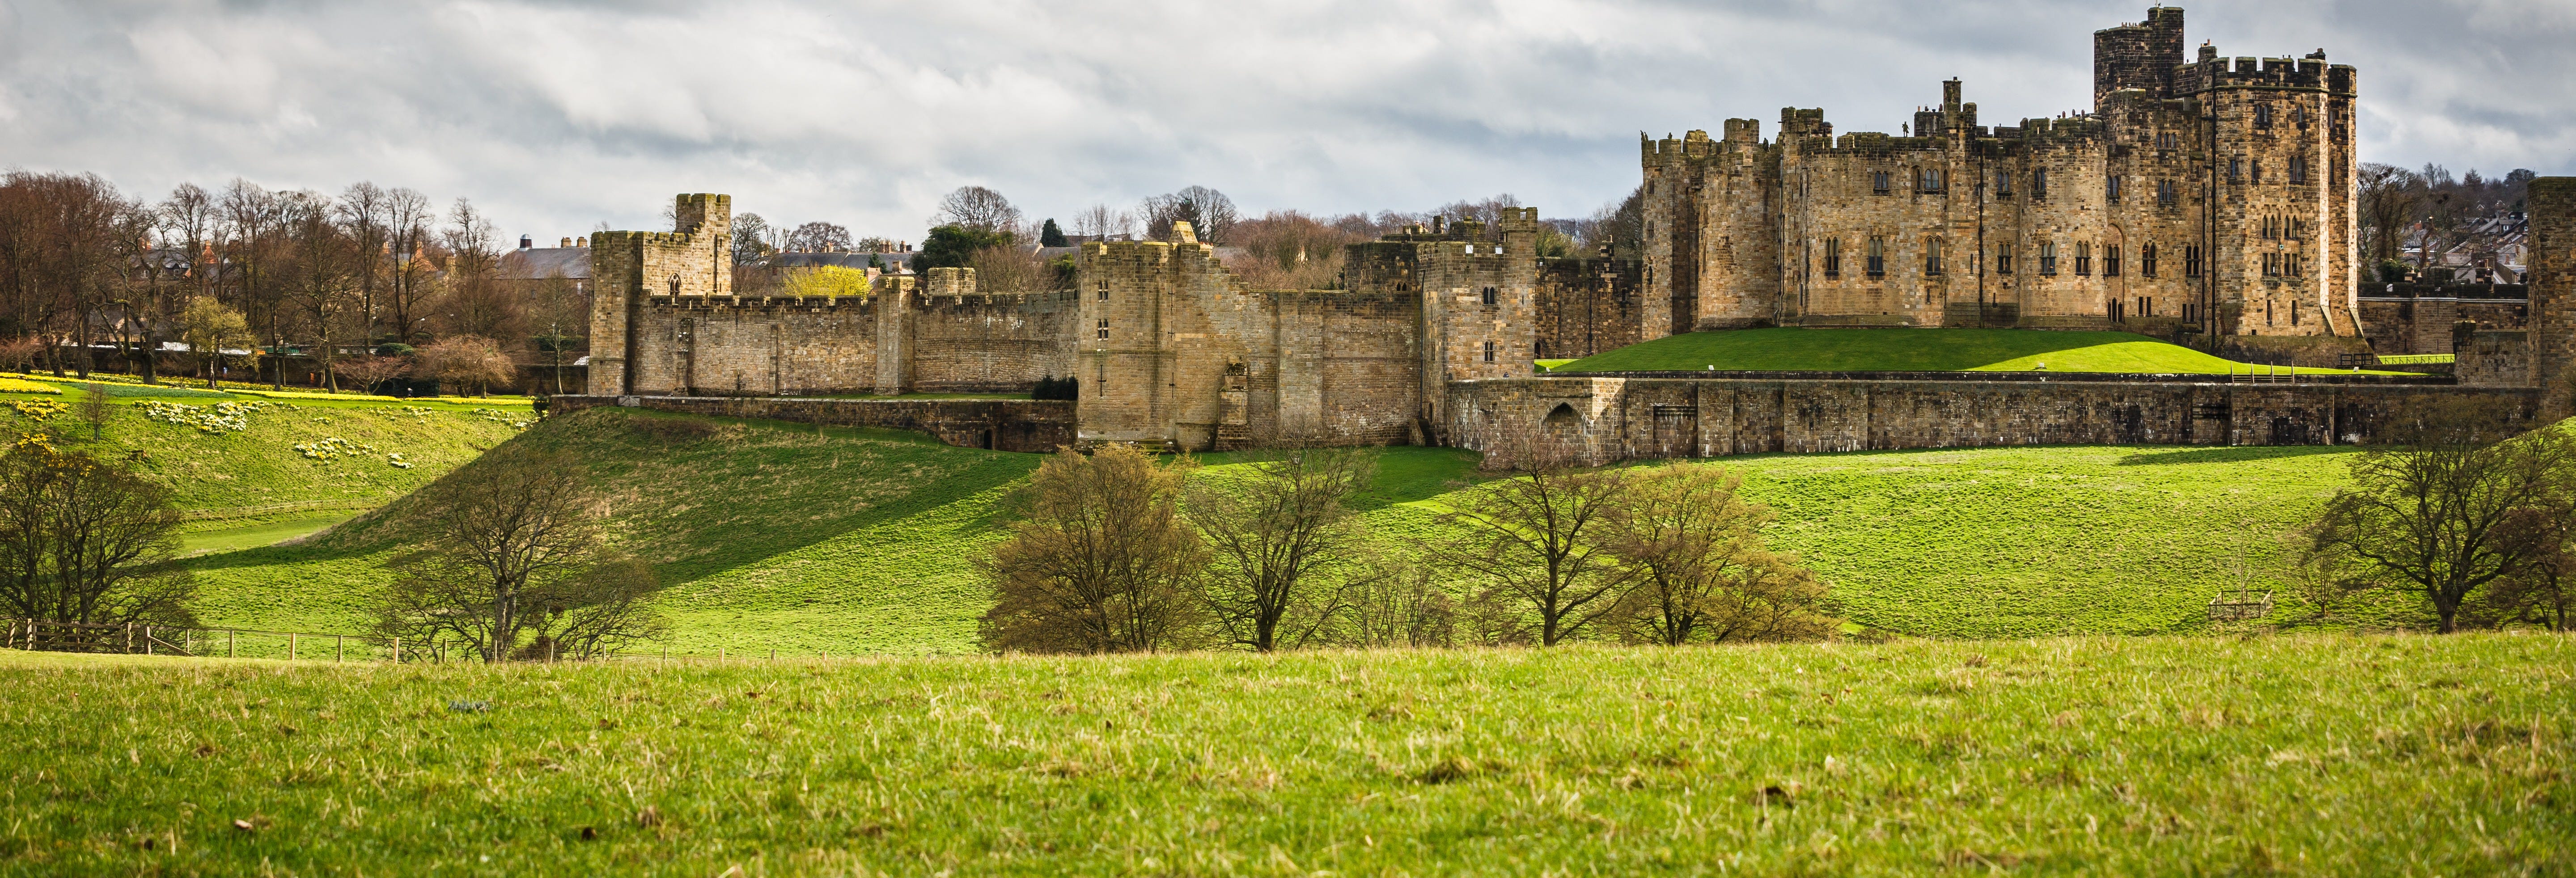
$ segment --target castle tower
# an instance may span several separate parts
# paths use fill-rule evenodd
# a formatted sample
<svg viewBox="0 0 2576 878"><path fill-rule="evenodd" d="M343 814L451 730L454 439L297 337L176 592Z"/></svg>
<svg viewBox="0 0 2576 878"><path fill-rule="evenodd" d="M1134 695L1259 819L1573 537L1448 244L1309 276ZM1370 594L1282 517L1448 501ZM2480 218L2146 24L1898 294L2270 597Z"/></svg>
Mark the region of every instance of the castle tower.
<svg viewBox="0 0 2576 878"><path fill-rule="evenodd" d="M636 385L636 364L629 355L636 347L640 311L651 297L731 296L730 195L719 194L683 194L676 197L674 232L609 231L593 235L591 252L594 293L587 392L593 395L627 395Z"/></svg>
<svg viewBox="0 0 2576 878"><path fill-rule="evenodd" d="M2172 95L2176 67L2184 62L2184 9L2158 6L2149 10L2146 20L2094 32L2094 97L2097 110L2109 94L2125 89L2142 89L2153 99L2161 100Z"/></svg>
<svg viewBox="0 0 2576 878"><path fill-rule="evenodd" d="M2545 177L2534 180L2529 186L2529 332L2533 380L2542 390L2542 415L2553 420L2576 414L2576 177Z"/></svg>

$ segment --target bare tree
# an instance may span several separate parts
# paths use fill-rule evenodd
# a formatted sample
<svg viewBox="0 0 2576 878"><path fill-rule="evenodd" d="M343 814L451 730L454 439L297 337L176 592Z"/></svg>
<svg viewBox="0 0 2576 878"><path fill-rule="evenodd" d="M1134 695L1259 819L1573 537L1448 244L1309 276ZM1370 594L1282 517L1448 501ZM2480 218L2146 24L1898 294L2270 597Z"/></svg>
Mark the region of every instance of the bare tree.
<svg viewBox="0 0 2576 878"><path fill-rule="evenodd" d="M854 246L851 236L846 228L829 222L813 221L801 225L785 235L783 249L790 252L850 252Z"/></svg>
<svg viewBox="0 0 2576 878"><path fill-rule="evenodd" d="M1553 647L1611 611L1630 575L1596 545L1612 513L1626 499L1627 483L1618 470L1580 468L1571 451L1537 436L1515 442L1501 458L1511 468L1508 475L1467 488L1444 519L1467 526L1465 536L1435 549L1442 563L1473 575L1498 604L1535 616L1539 644Z"/></svg>
<svg viewBox="0 0 2576 878"><path fill-rule="evenodd" d="M735 267L753 264L777 251L782 240L779 232L771 227L764 217L756 213L746 212L734 215L732 222L732 248L730 256Z"/></svg>
<svg viewBox="0 0 2576 878"><path fill-rule="evenodd" d="M368 273L367 257L358 240L335 221L331 206L317 195L298 193L287 201L290 250L282 267L288 298L298 305L315 342L314 350L321 367L326 389L337 389L333 328L348 321L351 311L365 307L359 295L363 275Z"/></svg>
<svg viewBox="0 0 2576 878"><path fill-rule="evenodd" d="M2397 258L2406 226L2412 218L2419 196L2417 189L2418 180L2413 173L2403 168L2379 163L2364 163L2354 181L2358 192L2359 212L2366 234L2370 235L2369 246L2375 273L2377 264L2393 261Z"/></svg>
<svg viewBox="0 0 2576 878"><path fill-rule="evenodd" d="M434 237L432 228L437 221L436 211L426 196L408 188L395 188L386 193L386 227L392 262L388 268L387 321L392 327L388 335L369 338L370 345L385 341L409 343L421 336L426 319L422 312L429 299L436 270L425 252Z"/></svg>
<svg viewBox="0 0 2576 878"><path fill-rule="evenodd" d="M1614 258L1635 259L1642 257L1644 234L1644 189L1642 183L1625 196L1598 209L1587 219L1578 224L1575 246L1585 254L1599 253L1606 247Z"/></svg>
<svg viewBox="0 0 2576 878"><path fill-rule="evenodd" d="M2567 494L2576 475L2576 440L2558 428L2516 434L2517 414L2507 406L2471 399L2442 398L2401 413L2382 433L2392 444L2366 450L2351 462L2353 485L2330 499L2308 537L2311 558L2347 590L2386 589L2417 593L2433 608L2440 633L2457 631L2461 607L2482 589L2545 555L2550 547L2543 529L2517 525L2519 519Z"/></svg>
<svg viewBox="0 0 2576 878"><path fill-rule="evenodd" d="M1454 642L1457 608L1430 565L1407 563L1399 558L1370 558L1367 572L1348 581L1338 592L1337 602L1343 624L1335 631L1337 642L1363 647L1450 647Z"/></svg>
<svg viewBox="0 0 2576 878"><path fill-rule="evenodd" d="M1211 188L1193 185L1172 193L1145 198L1139 208L1149 237L1159 239L1170 238L1175 221L1188 221L1199 241L1206 243L1229 243L1239 216L1234 203L1222 193Z"/></svg>
<svg viewBox="0 0 2576 878"><path fill-rule="evenodd" d="M978 564L995 591L997 605L983 617L982 639L995 650L1090 653L1150 651L1188 645L1198 623L1199 579L1209 557L1206 548L1179 515L1179 500L1189 462L1162 465L1132 446L1111 445L1087 456L1066 449L1046 460L1017 499L1023 516L1009 527L1009 536Z"/></svg>
<svg viewBox="0 0 2576 878"><path fill-rule="evenodd" d="M9 616L70 623L194 623L185 606L194 588L188 573L173 563L180 520L164 487L115 463L31 443L0 451L0 604Z"/></svg>
<svg viewBox="0 0 2576 878"><path fill-rule="evenodd" d="M1131 212L1113 209L1105 204L1095 204L1073 215L1071 222L1073 234L1097 240L1133 235L1135 231L1136 219Z"/></svg>
<svg viewBox="0 0 2576 878"><path fill-rule="evenodd" d="M467 387L487 395L492 385L510 385L515 379L515 365L493 340L477 336L453 336L419 349L415 359L414 371L417 376L438 380L445 392L461 395Z"/></svg>
<svg viewBox="0 0 2576 878"><path fill-rule="evenodd" d="M932 220L932 225L960 225L980 231L1008 233L1017 236L1023 213L998 191L979 186L964 186L953 191L942 199L938 213Z"/></svg>
<svg viewBox="0 0 2576 878"><path fill-rule="evenodd" d="M389 227L390 195L373 182L362 182L347 187L335 207L338 221L348 235L357 290L362 340L371 346L375 343L379 288L390 247Z"/></svg>
<svg viewBox="0 0 2576 878"><path fill-rule="evenodd" d="M1606 549L1628 568L1635 586L1626 591L1614 616L1637 638L1672 646L1696 641L1801 640L1827 636L1837 623L1823 611L1826 587L1792 558L1765 550L1759 528L1771 518L1768 509L1739 497L1740 480L1714 466L1675 462L1635 472L1625 501L1612 511L1602 540Z"/></svg>
<svg viewBox="0 0 2576 878"><path fill-rule="evenodd" d="M1237 223L1229 243L1244 247L1244 255L1227 261L1228 267L1250 287L1276 289L1329 289L1341 287L1346 245L1367 241L1374 235L1348 231L1293 211L1269 213L1260 218Z"/></svg>
<svg viewBox="0 0 2576 878"><path fill-rule="evenodd" d="M578 656L657 633L666 625L643 598L653 590L650 572L606 552L581 461L571 455L507 443L425 489L417 524L427 541L395 560L400 577L379 602L379 629L391 635L425 639L449 635L463 640L487 663L562 655L568 640Z"/></svg>
<svg viewBox="0 0 2576 878"><path fill-rule="evenodd" d="M1186 515L1217 558L1207 593L1216 617L1234 643L1267 653L1282 645L1282 624L1294 614L1303 618L1302 630L1291 632L1300 641L1321 625L1329 610L1325 579L1359 573L1351 564L1365 537L1359 521L1348 508L1346 500L1366 486L1376 467L1373 450L1343 447L1291 447L1251 453L1240 471L1214 470L1196 480L1187 492Z"/></svg>

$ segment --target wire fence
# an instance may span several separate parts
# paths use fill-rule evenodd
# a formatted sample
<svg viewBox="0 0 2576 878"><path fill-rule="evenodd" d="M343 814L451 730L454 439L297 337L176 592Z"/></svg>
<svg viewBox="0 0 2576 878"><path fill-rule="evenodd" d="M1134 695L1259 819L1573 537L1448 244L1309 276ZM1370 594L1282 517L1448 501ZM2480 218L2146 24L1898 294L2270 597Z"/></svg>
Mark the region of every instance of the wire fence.
<svg viewBox="0 0 2576 878"><path fill-rule="evenodd" d="M423 663L480 662L483 655L468 643L434 638L425 640L376 635L146 624L60 622L27 618L7 619L5 635L0 635L0 648L32 651L372 663ZM663 645L617 649L566 650L544 641L513 651L512 661L650 663L654 662L846 660L880 658L881 654L850 651L715 647L714 651L675 650Z"/></svg>

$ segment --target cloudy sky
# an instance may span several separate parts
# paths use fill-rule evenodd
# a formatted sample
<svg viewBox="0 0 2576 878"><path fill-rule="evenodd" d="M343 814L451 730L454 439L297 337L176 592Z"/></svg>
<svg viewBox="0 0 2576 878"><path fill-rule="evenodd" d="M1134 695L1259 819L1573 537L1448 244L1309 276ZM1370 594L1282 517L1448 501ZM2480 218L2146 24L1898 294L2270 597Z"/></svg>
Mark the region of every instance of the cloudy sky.
<svg viewBox="0 0 2576 878"><path fill-rule="evenodd" d="M1838 131L1893 130L1956 75L1989 124L2087 107L2092 30L2143 17L2144 2L1737 0L1714 2L1021 2L1017 0L888 3L532 0L247 0L147 3L113 0L0 0L0 166L100 172L132 194L157 197L182 180L335 191L359 179L476 201L512 240L656 226L672 192L717 191L779 223L830 219L860 234L917 239L940 193L964 184L991 185L1040 218L1202 183L1229 192L1246 210L1411 210L1508 191L1550 216L1582 216L1637 182L1636 136L1718 128L1725 117L1759 117L1770 137L1782 106L1823 107ZM2364 160L2576 174L2576 2L2561 0L2269 1L2189 8L2189 39L2233 56L2327 53L2361 69Z"/></svg>

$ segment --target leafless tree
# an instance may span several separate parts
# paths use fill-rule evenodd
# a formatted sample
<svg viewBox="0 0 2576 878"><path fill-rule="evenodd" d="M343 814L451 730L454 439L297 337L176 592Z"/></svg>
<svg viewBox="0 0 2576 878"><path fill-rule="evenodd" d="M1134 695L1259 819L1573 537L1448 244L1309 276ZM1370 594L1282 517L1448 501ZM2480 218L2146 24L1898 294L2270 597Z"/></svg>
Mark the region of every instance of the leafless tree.
<svg viewBox="0 0 2576 878"><path fill-rule="evenodd" d="M1768 509L1739 497L1740 480L1714 466L1675 462L1633 472L1629 493L1610 515L1601 542L1628 569L1633 582L1613 616L1637 639L1671 645L1702 641L1806 640L1827 636L1837 624L1823 609L1826 588L1792 558L1765 550L1759 528L1771 518Z"/></svg>
<svg viewBox="0 0 2576 878"><path fill-rule="evenodd" d="M1336 642L1359 647L1445 648L1454 645L1457 608L1431 565L1411 563L1400 557L1377 556L1365 559L1366 572L1347 581L1336 595L1339 625L1333 629Z"/></svg>
<svg viewBox="0 0 2576 878"><path fill-rule="evenodd" d="M388 269L387 300L389 335L370 339L370 343L386 340L409 344L421 335L426 321L424 308L430 297L436 267L428 260L426 250L435 237L432 228L437 222L437 213L427 197L409 188L394 188L386 193L386 226L392 261Z"/></svg>
<svg viewBox="0 0 2576 878"><path fill-rule="evenodd" d="M444 392L461 395L468 387L485 394L495 385L507 386L515 380L515 366L494 340L477 336L451 336L419 349L415 359L414 373L419 377L435 379L441 383Z"/></svg>
<svg viewBox="0 0 2576 878"><path fill-rule="evenodd" d="M1190 485L1185 506L1186 516L1218 560L1211 572L1208 595L1216 617L1234 643L1268 653L1288 639L1303 641L1329 616L1332 580L1366 574L1352 564L1366 537L1359 521L1346 504L1374 474L1376 454L1371 450L1343 447L1288 447L1249 453L1241 467L1210 471Z"/></svg>
<svg viewBox="0 0 2576 878"><path fill-rule="evenodd" d="M185 605L193 593L191 576L173 563L180 520L164 487L116 463L33 443L0 451L0 604L9 616L72 623L194 623Z"/></svg>
<svg viewBox="0 0 2576 878"><path fill-rule="evenodd" d="M1641 184L1621 199L1605 205L1579 224L1574 246L1585 255L1600 253L1606 246L1614 258L1627 259L1642 258L1644 234L1644 188Z"/></svg>
<svg viewBox="0 0 2576 878"><path fill-rule="evenodd" d="M1156 239L1169 238L1175 221L1186 221L1190 223L1198 240L1204 243L1229 243L1239 216L1235 204L1221 192L1207 187L1193 185L1172 193L1147 197L1139 207L1148 235Z"/></svg>
<svg viewBox="0 0 2576 878"><path fill-rule="evenodd" d="M783 238L759 213L744 212L734 215L732 222L732 247L730 255L733 264L738 267L751 265L779 250Z"/></svg>
<svg viewBox="0 0 2576 878"><path fill-rule="evenodd" d="M1228 260L1227 266L1250 287L1273 289L1330 289L1342 287L1346 245L1367 241L1374 236L1351 232L1293 211L1267 213L1261 218L1238 223L1229 242L1244 248L1243 256Z"/></svg>
<svg viewBox="0 0 2576 878"><path fill-rule="evenodd" d="M1555 646L1613 610L1631 575L1597 546L1614 511L1626 498L1628 485L1619 470L1582 468L1570 449L1540 437L1497 442L1513 446L1500 455L1488 450L1489 460L1499 456L1509 468L1507 476L1477 484L1459 493L1453 512L1442 517L1466 528L1458 540L1433 547L1443 565L1471 574L1495 603L1533 616L1540 645Z"/></svg>
<svg viewBox="0 0 2576 878"><path fill-rule="evenodd" d="M394 561L400 576L379 603L379 630L409 638L458 637L487 662L586 654L657 633L667 626L644 598L655 589L650 571L609 554L602 544L595 504L581 461L569 454L508 443L421 491L424 505L416 523L427 540Z"/></svg>
<svg viewBox="0 0 2576 878"><path fill-rule="evenodd" d="M2377 264L2395 260L2402 245L2405 228L2412 218L2419 195L2417 177L2404 168L2378 163L2364 163L2354 179L2358 192L2359 212L2369 244L2375 274Z"/></svg>
<svg viewBox="0 0 2576 878"><path fill-rule="evenodd" d="M317 196L302 194L288 200L289 255L281 267L288 298L297 305L315 344L313 353L321 365L325 388L336 389L334 327L348 322L353 310L363 309L364 303L359 294L363 275L368 273L368 257L357 239L335 221L331 205Z"/></svg>
<svg viewBox="0 0 2576 878"><path fill-rule="evenodd" d="M821 221L804 223L785 235L783 249L790 252L850 252L854 246L848 229L838 225Z"/></svg>
<svg viewBox="0 0 2576 878"><path fill-rule="evenodd" d="M2384 589L2416 593L2433 609L2441 633L2458 631L2461 608L2485 588L2549 553L2546 530L2519 524L2531 511L2549 509L2572 489L2569 479L2576 478L2576 440L2556 427L2515 434L2527 425L2509 405L2474 399L2445 397L2421 403L2399 415L2382 433L2391 443L2362 452L2351 463L2353 485L2332 497L2307 536L2311 562L2327 570L2347 590Z"/></svg>
<svg viewBox="0 0 2576 878"><path fill-rule="evenodd" d="M998 191L980 186L964 186L953 191L942 199L938 212L932 220L933 225L958 225L982 231L1019 234L1023 213Z"/></svg>
<svg viewBox="0 0 2576 878"><path fill-rule="evenodd" d="M1135 233L1136 220L1131 212L1114 209L1104 204L1095 204L1073 215L1071 225L1073 234L1097 240L1131 235Z"/></svg>
<svg viewBox="0 0 2576 878"><path fill-rule="evenodd" d="M376 343L379 312L378 294L390 256L391 195L373 182L362 182L347 187L336 205L337 219L349 238L361 320L361 337L368 346Z"/></svg>
<svg viewBox="0 0 2576 878"><path fill-rule="evenodd" d="M979 566L995 590L996 604L983 618L982 637L995 650L1089 653L1151 651L1190 645L1199 622L1199 580L1207 564L1208 552L1178 510L1188 462L1162 465L1133 447L1112 445L1087 456L1066 449L1047 459L1017 499L1023 514Z"/></svg>

